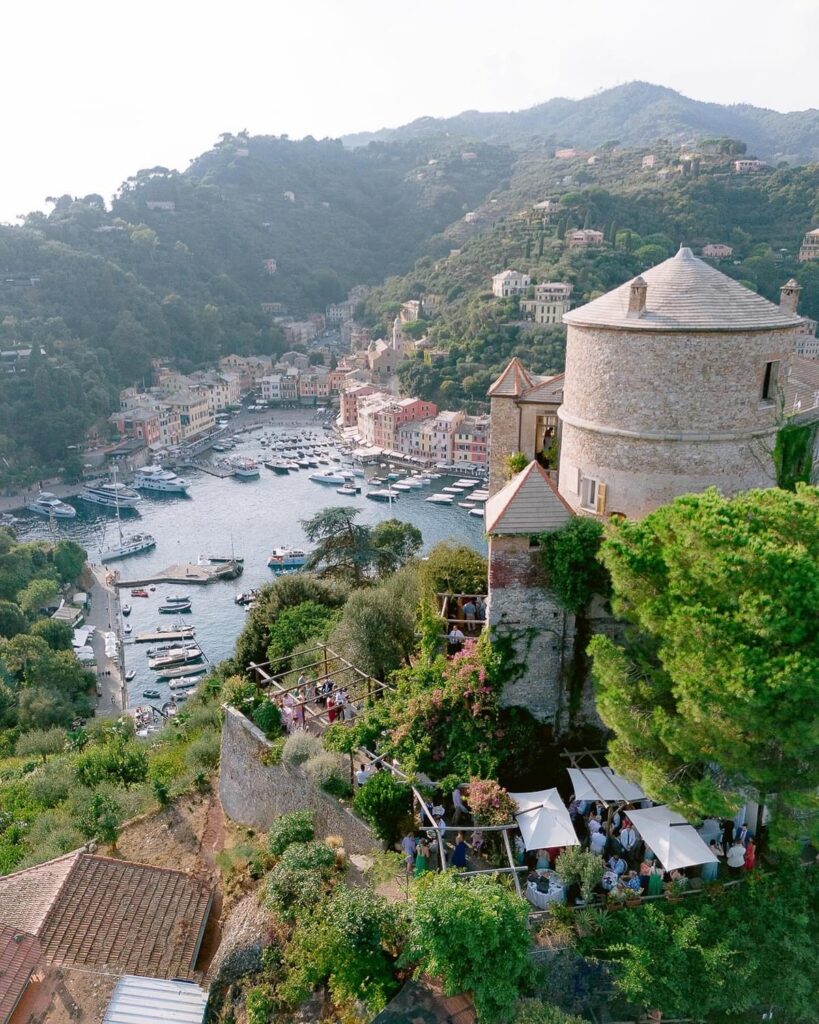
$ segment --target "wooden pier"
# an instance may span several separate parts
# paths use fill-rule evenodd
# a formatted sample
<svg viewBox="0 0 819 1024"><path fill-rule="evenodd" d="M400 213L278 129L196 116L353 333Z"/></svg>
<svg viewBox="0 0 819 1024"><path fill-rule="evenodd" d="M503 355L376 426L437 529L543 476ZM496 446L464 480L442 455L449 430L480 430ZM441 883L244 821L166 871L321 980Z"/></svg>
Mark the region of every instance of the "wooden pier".
<svg viewBox="0 0 819 1024"><path fill-rule="evenodd" d="M203 565L192 563L181 563L172 565L151 576L126 580L117 578L116 585L119 589L143 587L161 584L205 585L210 583L238 578L243 571L243 564L235 559L226 563Z"/></svg>

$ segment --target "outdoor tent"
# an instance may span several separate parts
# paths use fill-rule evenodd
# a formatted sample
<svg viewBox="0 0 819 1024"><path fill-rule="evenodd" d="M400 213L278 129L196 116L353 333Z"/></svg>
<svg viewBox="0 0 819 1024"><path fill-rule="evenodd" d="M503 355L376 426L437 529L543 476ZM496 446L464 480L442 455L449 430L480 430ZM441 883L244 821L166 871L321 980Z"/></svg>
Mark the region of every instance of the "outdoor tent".
<svg viewBox="0 0 819 1024"><path fill-rule="evenodd" d="M661 864L668 871L717 861L717 857L713 854L697 832L682 816L664 805L642 810L629 810L628 815L648 847L653 850Z"/></svg>
<svg viewBox="0 0 819 1024"><path fill-rule="evenodd" d="M575 798L581 801L588 800L601 800L607 803L630 803L645 799L646 795L638 784L630 782L607 767L601 768L567 768L573 787Z"/></svg>
<svg viewBox="0 0 819 1024"><path fill-rule="evenodd" d="M556 788L542 791L527 793L509 793L518 806L518 811L515 815L527 851L550 847L560 847L580 844L573 827L570 816Z"/></svg>

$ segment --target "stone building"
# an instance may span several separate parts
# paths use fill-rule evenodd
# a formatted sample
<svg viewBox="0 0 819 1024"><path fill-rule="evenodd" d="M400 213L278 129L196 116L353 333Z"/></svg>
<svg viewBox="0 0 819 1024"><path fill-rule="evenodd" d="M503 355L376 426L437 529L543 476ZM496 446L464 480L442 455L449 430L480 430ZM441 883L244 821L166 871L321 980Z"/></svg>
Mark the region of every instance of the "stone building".
<svg viewBox="0 0 819 1024"><path fill-rule="evenodd" d="M775 484L773 448L781 417L778 376L782 362L794 351L802 320L795 312L795 296L783 290L783 306L775 306L682 248L676 255L605 295L564 315L568 325L565 390L559 416L561 423L559 491L573 510L602 517L617 513L639 518L679 495L716 486L726 495Z"/></svg>
<svg viewBox="0 0 819 1024"><path fill-rule="evenodd" d="M806 233L803 239L798 256L800 262L806 262L814 260L819 260L819 227Z"/></svg>

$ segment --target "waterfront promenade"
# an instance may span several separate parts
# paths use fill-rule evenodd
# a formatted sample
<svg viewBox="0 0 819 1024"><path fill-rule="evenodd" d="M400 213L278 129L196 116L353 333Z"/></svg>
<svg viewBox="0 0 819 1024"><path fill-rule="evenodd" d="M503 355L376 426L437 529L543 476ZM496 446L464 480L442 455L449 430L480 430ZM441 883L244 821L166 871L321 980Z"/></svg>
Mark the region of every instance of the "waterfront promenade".
<svg viewBox="0 0 819 1024"><path fill-rule="evenodd" d="M103 566L89 565L95 579L91 592L91 606L85 621L96 628L92 640L98 674L98 690L95 714L99 716L118 716L127 710L127 687L124 680L125 668L120 659L124 650L121 640L119 599L115 586L109 582L109 573ZM114 658L107 655L104 633L116 633L118 656Z"/></svg>

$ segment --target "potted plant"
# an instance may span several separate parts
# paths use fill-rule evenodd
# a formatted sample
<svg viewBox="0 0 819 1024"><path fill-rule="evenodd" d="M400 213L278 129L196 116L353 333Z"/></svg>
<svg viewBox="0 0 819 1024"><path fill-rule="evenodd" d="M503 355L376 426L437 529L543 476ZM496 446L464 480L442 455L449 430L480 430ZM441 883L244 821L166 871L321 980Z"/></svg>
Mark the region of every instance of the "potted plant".
<svg viewBox="0 0 819 1024"><path fill-rule="evenodd" d="M633 890L629 890L625 896L625 905L630 908L639 907L642 902L642 897L640 892Z"/></svg>
<svg viewBox="0 0 819 1024"><path fill-rule="evenodd" d="M670 902L681 902L684 890L684 885L678 880L674 880L666 884L665 891L666 899Z"/></svg>
<svg viewBox="0 0 819 1024"><path fill-rule="evenodd" d="M618 888L614 888L608 893L607 900L607 908L611 911L617 911L624 908L626 901L626 894Z"/></svg>

